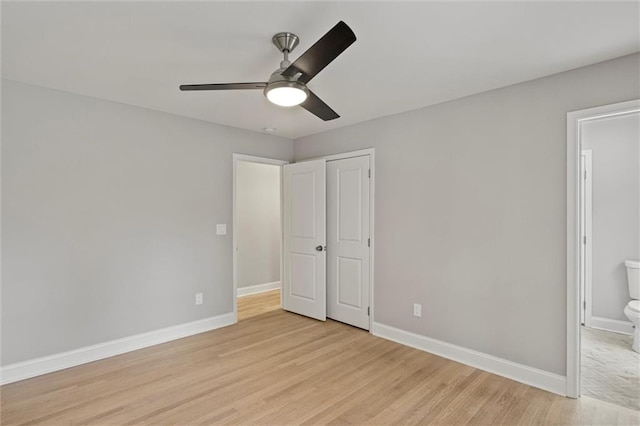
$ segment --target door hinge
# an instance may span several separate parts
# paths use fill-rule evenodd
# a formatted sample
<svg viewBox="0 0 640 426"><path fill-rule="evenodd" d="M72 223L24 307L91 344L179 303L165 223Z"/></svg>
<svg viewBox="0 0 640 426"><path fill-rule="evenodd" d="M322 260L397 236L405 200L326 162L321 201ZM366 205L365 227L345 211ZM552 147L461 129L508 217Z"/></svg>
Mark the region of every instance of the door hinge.
<svg viewBox="0 0 640 426"><path fill-rule="evenodd" d="M583 308L586 312L586 301L587 300L583 301Z"/></svg>
<svg viewBox="0 0 640 426"><path fill-rule="evenodd" d="M371 169L368 169L368 177L371 178Z"/></svg>
<svg viewBox="0 0 640 426"><path fill-rule="evenodd" d="M584 174L584 178L586 181L587 177L587 172L585 169Z"/></svg>
<svg viewBox="0 0 640 426"><path fill-rule="evenodd" d="M583 244L586 245L587 243L587 237L585 236L583 236Z"/></svg>
<svg viewBox="0 0 640 426"><path fill-rule="evenodd" d="M367 310L367 315L370 316L370 307L368 307Z"/></svg>
<svg viewBox="0 0 640 426"><path fill-rule="evenodd" d="M368 247L372 246L370 244L370 238L368 238Z"/></svg>

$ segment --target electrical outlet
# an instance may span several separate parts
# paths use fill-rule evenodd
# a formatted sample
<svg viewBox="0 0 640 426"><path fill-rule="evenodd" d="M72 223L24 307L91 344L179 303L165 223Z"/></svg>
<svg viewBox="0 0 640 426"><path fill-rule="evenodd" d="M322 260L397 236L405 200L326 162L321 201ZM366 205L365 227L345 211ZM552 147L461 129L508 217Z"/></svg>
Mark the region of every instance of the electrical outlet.
<svg viewBox="0 0 640 426"><path fill-rule="evenodd" d="M421 317L421 304L414 304L413 307L413 315L417 317Z"/></svg>
<svg viewBox="0 0 640 426"><path fill-rule="evenodd" d="M227 233L227 228L226 224L217 224L216 227L216 234L219 235L226 235Z"/></svg>
<svg viewBox="0 0 640 426"><path fill-rule="evenodd" d="M195 303L196 305L200 305L203 304L203 293L196 293L195 296Z"/></svg>

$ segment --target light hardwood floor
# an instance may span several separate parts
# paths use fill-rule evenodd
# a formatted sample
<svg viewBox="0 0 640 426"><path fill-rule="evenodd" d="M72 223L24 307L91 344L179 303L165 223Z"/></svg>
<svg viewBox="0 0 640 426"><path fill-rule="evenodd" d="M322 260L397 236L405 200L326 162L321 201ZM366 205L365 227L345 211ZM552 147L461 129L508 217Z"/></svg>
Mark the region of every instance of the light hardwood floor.
<svg viewBox="0 0 640 426"><path fill-rule="evenodd" d="M2 387L2 425L33 425L99 424L106 425L142 424L164 425L217 424L239 425L244 424L277 425L300 424L510 424L640 424L640 417L637 412L587 398L576 400L568 399L373 336L367 332L334 321L320 322L282 311L278 307L278 291L239 299L239 324Z"/></svg>

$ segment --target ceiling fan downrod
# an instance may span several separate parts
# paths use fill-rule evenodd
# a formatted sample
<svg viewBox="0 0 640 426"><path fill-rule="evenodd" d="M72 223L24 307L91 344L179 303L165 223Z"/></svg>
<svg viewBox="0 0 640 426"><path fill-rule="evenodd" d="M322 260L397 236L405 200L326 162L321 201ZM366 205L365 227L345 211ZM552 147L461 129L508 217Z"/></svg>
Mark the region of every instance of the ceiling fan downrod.
<svg viewBox="0 0 640 426"><path fill-rule="evenodd" d="M299 37L293 33L287 32L281 32L276 34L272 38L272 42L276 47L284 56L284 60L280 64L280 69L285 69L291 64L288 59L288 55L295 49L299 42Z"/></svg>

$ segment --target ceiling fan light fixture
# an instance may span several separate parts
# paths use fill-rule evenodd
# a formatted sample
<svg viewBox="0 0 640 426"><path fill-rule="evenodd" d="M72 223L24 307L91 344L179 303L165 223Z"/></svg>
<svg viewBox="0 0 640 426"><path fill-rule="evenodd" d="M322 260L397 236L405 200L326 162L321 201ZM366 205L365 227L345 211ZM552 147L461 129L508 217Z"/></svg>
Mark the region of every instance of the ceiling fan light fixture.
<svg viewBox="0 0 640 426"><path fill-rule="evenodd" d="M279 68L273 72L267 82L224 83L204 84L188 84L179 86L180 91L221 90L237 90L262 89L265 97L273 104L284 107L299 105L304 109L324 121L334 120L340 117L337 113L316 95L307 88L306 84L357 40L356 36L346 23L340 21L293 62L289 62L289 55L298 44L299 40L295 34L287 32L276 33L271 40L283 57Z"/></svg>
<svg viewBox="0 0 640 426"><path fill-rule="evenodd" d="M278 106L289 107L298 105L304 102L308 96L308 90L305 85L297 82L287 81L279 81L269 84L265 89L265 95L270 102Z"/></svg>

